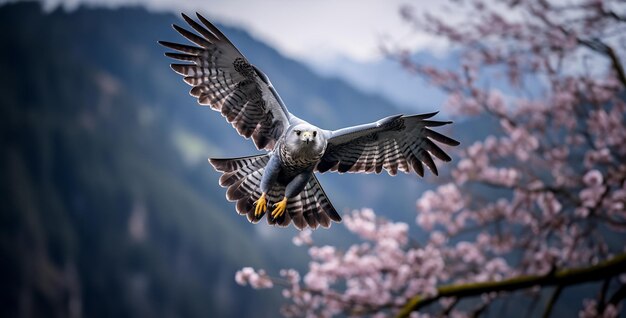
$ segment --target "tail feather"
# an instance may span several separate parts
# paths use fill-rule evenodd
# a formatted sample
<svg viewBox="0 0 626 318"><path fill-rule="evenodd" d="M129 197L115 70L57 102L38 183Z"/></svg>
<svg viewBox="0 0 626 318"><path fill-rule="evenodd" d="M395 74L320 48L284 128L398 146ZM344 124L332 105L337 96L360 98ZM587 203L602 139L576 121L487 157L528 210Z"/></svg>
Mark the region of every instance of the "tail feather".
<svg viewBox="0 0 626 318"><path fill-rule="evenodd" d="M268 216L268 223L287 226L290 219L298 229L303 229L308 226L314 229L320 226L327 228L331 226L331 220L337 222L341 222L341 218L326 195L315 175L313 175L302 192L295 197L288 200L287 209L288 212L275 220Z"/></svg>
<svg viewBox="0 0 626 318"><path fill-rule="evenodd" d="M266 196L268 203L268 210L259 216L255 216L255 202L261 195L260 185L265 167L269 160L269 154L229 159L208 159L216 170L223 173L219 181L220 186L227 188L226 197L229 201L236 201L236 209L239 214L246 215L250 222L257 223L267 212L267 220L269 224L287 227L292 221L298 230L310 227L314 229L321 225L323 227L329 227L332 221L341 222L341 218L326 195L314 174L310 179L302 192L295 197L288 200L287 205L287 211L277 218L270 217L273 204L281 200L285 192L285 186L280 184L274 184Z"/></svg>
<svg viewBox="0 0 626 318"><path fill-rule="evenodd" d="M236 211L242 215L247 215L248 220L253 223L257 223L263 216L256 217L254 214L254 202L260 195L260 181L265 167L269 159L269 154L251 156L236 158L228 158L218 159L210 158L209 161L216 170L223 173L219 181L220 186L227 188L226 195L227 200L231 201L236 201Z"/></svg>

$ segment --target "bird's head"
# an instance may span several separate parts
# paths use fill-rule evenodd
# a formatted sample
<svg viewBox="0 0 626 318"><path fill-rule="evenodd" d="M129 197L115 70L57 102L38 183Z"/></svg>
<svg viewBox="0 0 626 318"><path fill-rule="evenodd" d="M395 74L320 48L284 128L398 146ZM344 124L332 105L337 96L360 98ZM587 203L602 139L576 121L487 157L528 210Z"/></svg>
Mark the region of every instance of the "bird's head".
<svg viewBox="0 0 626 318"><path fill-rule="evenodd" d="M294 150L296 149L317 154L322 154L326 147L326 141L321 130L319 128L309 124L298 124L288 131L286 138L287 145Z"/></svg>

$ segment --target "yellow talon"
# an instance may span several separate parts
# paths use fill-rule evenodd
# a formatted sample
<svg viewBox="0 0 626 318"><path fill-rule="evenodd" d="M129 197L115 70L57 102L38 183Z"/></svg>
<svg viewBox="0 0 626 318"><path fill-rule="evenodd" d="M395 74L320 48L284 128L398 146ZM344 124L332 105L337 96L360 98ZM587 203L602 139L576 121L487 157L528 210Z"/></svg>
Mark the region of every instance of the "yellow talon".
<svg viewBox="0 0 626 318"><path fill-rule="evenodd" d="M266 204L267 204L266 198L266 194L264 193L262 193L262 194L256 202L255 200L255 217L259 217L265 212L267 208Z"/></svg>
<svg viewBox="0 0 626 318"><path fill-rule="evenodd" d="M284 197L282 200L275 204L274 205L275 209L272 211L271 216L275 219L279 217L285 212L287 205L287 197Z"/></svg>

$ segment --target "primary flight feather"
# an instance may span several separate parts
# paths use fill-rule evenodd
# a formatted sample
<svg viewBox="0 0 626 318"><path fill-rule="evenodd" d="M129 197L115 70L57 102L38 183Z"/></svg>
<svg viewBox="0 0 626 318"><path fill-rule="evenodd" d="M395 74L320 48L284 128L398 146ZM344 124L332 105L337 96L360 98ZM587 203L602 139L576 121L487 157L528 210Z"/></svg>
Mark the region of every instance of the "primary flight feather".
<svg viewBox="0 0 626 318"><path fill-rule="evenodd" d="M330 171L360 173L380 173L383 169L393 176L399 171L407 172L414 171L420 176L424 176L424 164L437 176L438 171L431 155L443 161L452 160L434 141L451 146L459 145L457 141L428 128L445 125L452 122L430 120L436 113L407 116L397 115L384 118L375 122L332 131L319 128L291 114L265 74L250 63L223 33L201 15L197 14L200 24L182 13L183 18L197 34L175 25L174 29L194 44L193 46L163 41L158 41L162 45L178 52L165 53L168 57L184 62L171 65L172 69L184 77L184 81L193 87L190 92L200 103L220 112L241 136L252 139L259 150L268 150L265 154L241 158L209 159L214 168L223 173L219 181L220 185L227 188L226 198L230 201L236 201L236 209L238 213L247 215L249 221L256 223L266 216L268 223L286 226L292 221L298 229L330 226L331 221L340 222L341 218L322 189L314 173Z"/></svg>

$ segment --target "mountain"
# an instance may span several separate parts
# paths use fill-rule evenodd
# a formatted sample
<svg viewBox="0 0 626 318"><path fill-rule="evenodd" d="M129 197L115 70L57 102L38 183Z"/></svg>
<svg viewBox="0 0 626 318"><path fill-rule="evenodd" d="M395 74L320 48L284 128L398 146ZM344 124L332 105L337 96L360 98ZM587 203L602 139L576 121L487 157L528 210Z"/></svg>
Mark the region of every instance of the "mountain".
<svg viewBox="0 0 626 318"><path fill-rule="evenodd" d="M96 317L165 316L196 317L217 316L221 317L276 316L281 303L280 291L258 292L234 284L234 271L245 266L262 267L275 274L283 267L305 268L307 260L306 251L290 244L296 230L249 224L224 198L224 190L217 185L218 174L205 162L207 157L248 155L258 153L249 141L245 141L217 114L188 96L189 87L172 72L157 40L182 41L169 24L182 22L174 15L150 13L138 7L113 10L82 8L70 13L58 10L45 15L37 3L18 3L0 6L0 38L4 50L0 50L0 148L0 199L3 208L0 214L0 273L2 281L0 316ZM327 129L373 121L400 111L386 99L355 89L342 80L322 77L239 30L220 26L242 52L268 75L293 113ZM319 178L339 211L369 206L394 219L412 222L415 216L414 203L426 184L413 175L400 177L324 174ZM353 240L340 225L315 232L316 240L342 246Z"/></svg>
<svg viewBox="0 0 626 318"><path fill-rule="evenodd" d="M401 64L389 58L368 62L360 62L344 57L339 56L329 60L310 62L312 69L322 76L345 80L363 92L376 93L391 101L406 111L422 112L440 108L445 100L445 93L438 88L430 84L421 77L411 73L403 68ZM423 65L430 65L445 68L458 68L458 57L454 54L438 57L427 51L422 51L412 55L412 60Z"/></svg>
<svg viewBox="0 0 626 318"><path fill-rule="evenodd" d="M157 89L134 69L132 62L154 42L138 43L125 29L138 30L131 21L148 21L147 30L172 18L168 16L154 17L141 10L110 11L84 10L69 15L60 11L44 16L36 3L3 6L0 10L0 23L5 31L1 36L4 49L0 53L2 104L1 112L2 222L2 303L0 315L6 317L29 316L67 317L84 315L89 317L160 316L245 316L255 313L276 315L278 295L259 295L233 283L234 270L248 264L267 268L269 260L244 233L245 229L224 214L223 194L218 192L207 169L193 169L184 164L170 135L176 126L168 120L167 112L176 110L152 104L146 97ZM234 306L241 298L251 306Z"/></svg>
<svg viewBox="0 0 626 318"><path fill-rule="evenodd" d="M447 93L431 83L423 77L413 73L391 58L384 58L379 60L364 62L356 61L349 58L339 56L334 58L306 62L313 70L324 77L341 79L349 83L363 92L377 94L391 101L404 111L409 112L426 112L435 109L440 109L445 102ZM497 90L506 98L526 98L530 96L542 96L545 89L544 80L532 73L524 74L524 89L522 90L508 81L507 67L502 65L492 65L490 66L482 66L478 71L478 86ZM450 70L455 71L462 68L463 54L459 51L451 51L441 55L426 50L411 53L410 60L418 65L433 67L442 70Z"/></svg>

